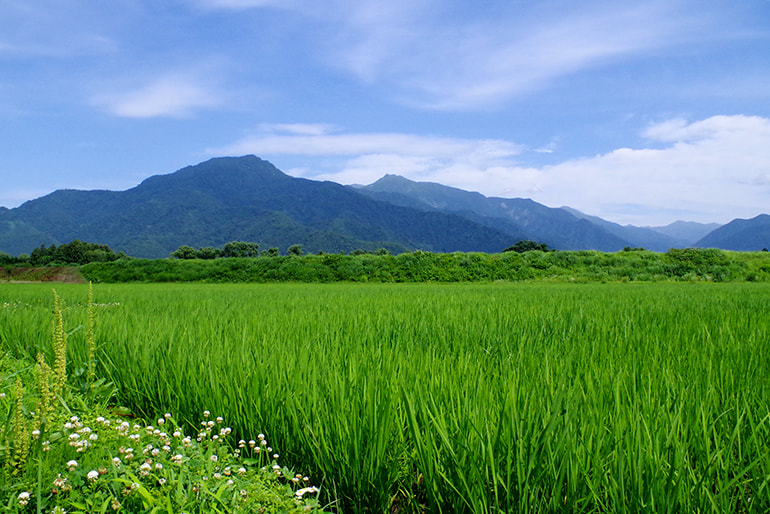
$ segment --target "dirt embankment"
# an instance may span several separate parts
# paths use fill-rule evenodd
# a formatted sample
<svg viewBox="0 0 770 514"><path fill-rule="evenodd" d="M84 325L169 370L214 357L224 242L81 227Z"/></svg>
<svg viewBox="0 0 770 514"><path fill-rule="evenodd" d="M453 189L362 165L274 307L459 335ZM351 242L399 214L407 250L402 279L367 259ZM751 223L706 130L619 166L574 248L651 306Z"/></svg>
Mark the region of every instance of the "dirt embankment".
<svg viewBox="0 0 770 514"><path fill-rule="evenodd" d="M11 282L49 282L72 283L84 283L87 282L76 267L67 267L19 268L4 268L0 267L0 281Z"/></svg>

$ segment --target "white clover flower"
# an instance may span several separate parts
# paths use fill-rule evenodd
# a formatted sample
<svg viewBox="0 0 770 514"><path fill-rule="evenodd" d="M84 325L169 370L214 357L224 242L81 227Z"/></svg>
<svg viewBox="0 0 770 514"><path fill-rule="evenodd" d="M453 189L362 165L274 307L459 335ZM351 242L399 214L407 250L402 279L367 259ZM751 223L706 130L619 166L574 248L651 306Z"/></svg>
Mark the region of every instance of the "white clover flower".
<svg viewBox="0 0 770 514"><path fill-rule="evenodd" d="M118 457L114 457L112 460L114 465L116 466L120 466L121 464L121 459Z"/></svg>
<svg viewBox="0 0 770 514"><path fill-rule="evenodd" d="M166 483L166 479L165 478L161 478L158 480L158 484L162 486L163 485Z"/></svg>
<svg viewBox="0 0 770 514"><path fill-rule="evenodd" d="M178 438L182 436L182 434L181 432L177 430L172 434L174 438Z"/></svg>
<svg viewBox="0 0 770 514"><path fill-rule="evenodd" d="M98 434L94 433L93 433L89 435L89 440L94 441L98 440Z"/></svg>
<svg viewBox="0 0 770 514"><path fill-rule="evenodd" d="M222 477L222 475L220 473L216 472L213 474L213 478L217 479L221 479Z"/></svg>
<svg viewBox="0 0 770 514"><path fill-rule="evenodd" d="M96 421L100 423L104 423L105 422L105 418L101 416L100 416L96 418Z"/></svg>
<svg viewBox="0 0 770 514"><path fill-rule="evenodd" d="M92 470L88 472L87 477L89 481L93 481L92 482L97 480L99 476L99 474L97 470Z"/></svg>
<svg viewBox="0 0 770 514"><path fill-rule="evenodd" d="M216 419L216 421L219 425L220 424L224 421L222 417L220 416L219 415Z"/></svg>
<svg viewBox="0 0 770 514"><path fill-rule="evenodd" d="M273 453L273 458L276 459L280 458L279 457L279 454L275 453L274 455Z"/></svg>
<svg viewBox="0 0 770 514"><path fill-rule="evenodd" d="M69 460L66 465L70 470L71 472L75 467L79 466L78 465L77 461L73 460Z"/></svg>
<svg viewBox="0 0 770 514"><path fill-rule="evenodd" d="M211 455L210 460L213 462L217 462L218 460L218 456L214 454L215 455Z"/></svg>
<svg viewBox="0 0 770 514"><path fill-rule="evenodd" d="M178 463L182 461L183 457L181 454L177 454L173 456L172 456L170 460L173 462Z"/></svg>
<svg viewBox="0 0 770 514"><path fill-rule="evenodd" d="M38 439L39 438L41 433L39 429L38 431L37 429L32 431L32 435L34 439Z"/></svg>
<svg viewBox="0 0 770 514"><path fill-rule="evenodd" d="M203 416L206 418L208 418L210 415L210 411L206 410L203 412Z"/></svg>
<svg viewBox="0 0 770 514"><path fill-rule="evenodd" d="M158 462L155 464L155 468L158 470L164 469L162 463Z"/></svg>
<svg viewBox="0 0 770 514"><path fill-rule="evenodd" d="M157 424L159 425L163 425L165 423L165 419L164 418L160 418L157 420Z"/></svg>
<svg viewBox="0 0 770 514"><path fill-rule="evenodd" d="M28 504L31 495L30 492L25 491L18 494L18 501L20 505L25 506Z"/></svg>
<svg viewBox="0 0 770 514"><path fill-rule="evenodd" d="M164 416L165 419L169 419L173 416L169 413L165 413Z"/></svg>

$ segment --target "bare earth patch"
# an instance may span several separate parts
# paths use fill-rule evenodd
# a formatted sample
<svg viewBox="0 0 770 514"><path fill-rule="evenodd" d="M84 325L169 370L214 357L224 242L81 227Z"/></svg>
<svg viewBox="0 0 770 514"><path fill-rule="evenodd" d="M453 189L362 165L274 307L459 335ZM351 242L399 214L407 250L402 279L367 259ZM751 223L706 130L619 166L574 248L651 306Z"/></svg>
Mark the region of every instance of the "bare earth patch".
<svg viewBox="0 0 770 514"><path fill-rule="evenodd" d="M53 282L66 283L85 283L86 281L76 267L46 267L44 268L12 268L11 270L0 268L0 280L17 283Z"/></svg>

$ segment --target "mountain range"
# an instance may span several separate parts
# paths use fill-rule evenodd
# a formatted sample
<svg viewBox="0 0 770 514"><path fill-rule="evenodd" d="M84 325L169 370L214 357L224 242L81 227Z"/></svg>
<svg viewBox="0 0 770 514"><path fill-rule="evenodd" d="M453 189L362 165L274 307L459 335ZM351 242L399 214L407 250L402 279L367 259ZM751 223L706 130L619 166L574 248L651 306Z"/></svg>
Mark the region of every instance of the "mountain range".
<svg viewBox="0 0 770 514"><path fill-rule="evenodd" d="M62 244L77 239L106 245L135 257L164 258L181 245L221 247L229 241L257 241L261 248L277 247L282 250L299 243L307 252L334 252L385 248L395 253L415 249L437 252L469 251L499 252L521 239L535 240L556 249L617 251L626 247L642 247L661 252L673 247L704 246L738 250L757 250L770 246L770 216L764 214L750 220L735 220L723 226L681 222L663 227L622 226L566 207L550 208L529 199L496 198L433 183L415 182L396 175L387 175L368 186L349 186L288 176L266 161L252 155L217 158L164 175L153 176L127 191L104 191L59 190L11 209L0 208L0 251L17 256L41 245Z"/></svg>

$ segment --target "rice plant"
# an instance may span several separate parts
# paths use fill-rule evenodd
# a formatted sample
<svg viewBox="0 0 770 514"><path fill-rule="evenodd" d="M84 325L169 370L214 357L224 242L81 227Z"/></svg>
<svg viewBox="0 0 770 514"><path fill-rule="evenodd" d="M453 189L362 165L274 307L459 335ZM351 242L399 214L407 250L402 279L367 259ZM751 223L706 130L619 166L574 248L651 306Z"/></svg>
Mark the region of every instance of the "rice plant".
<svg viewBox="0 0 770 514"><path fill-rule="evenodd" d="M98 311L93 333L98 376L108 376L118 387L121 400L148 419L172 410L181 426L193 427L204 407L226 414L237 439L258 428L269 433L279 452L321 486L321 504L331 503L339 512L681 512L685 511L760 512L770 510L770 362L766 358L770 329L770 286L761 283L535 284L469 284L97 285L87 306L85 286L56 287L65 304L65 316L84 327L69 334L68 368L89 375L88 304ZM50 290L42 286L13 284L0 287L0 342L7 351L33 356L50 340Z"/></svg>

